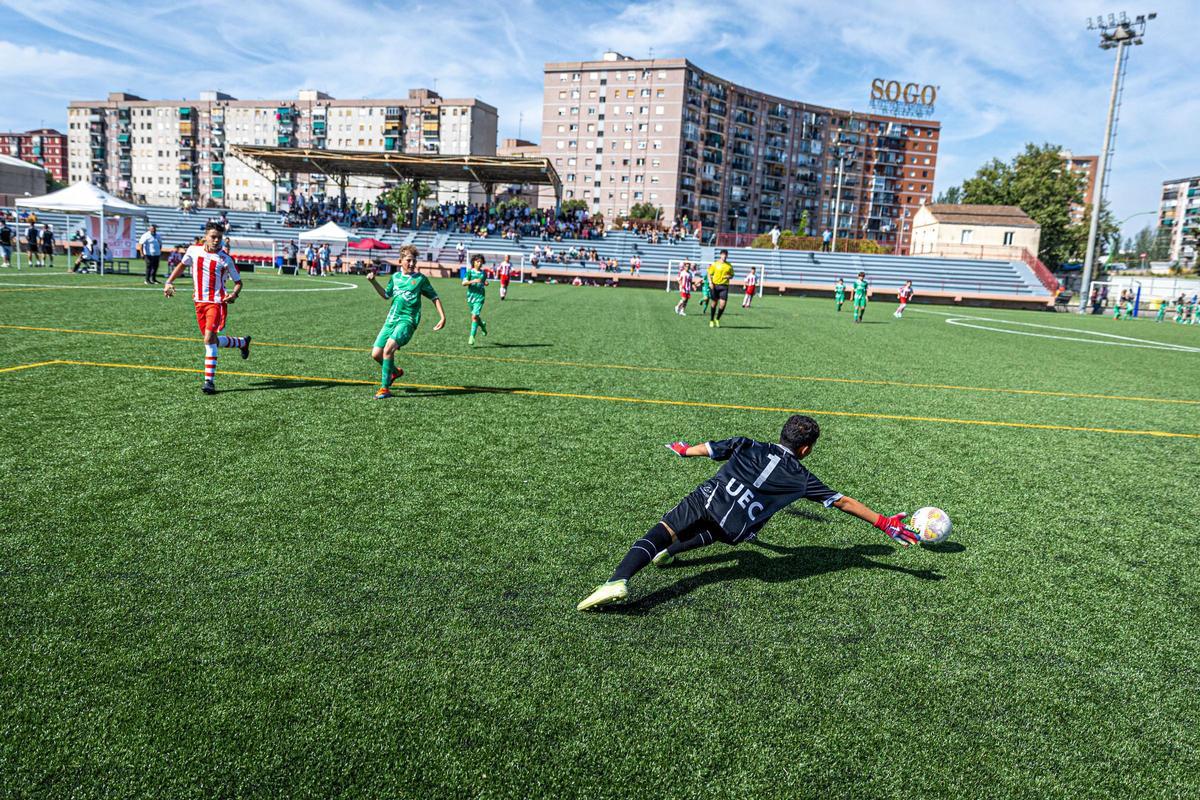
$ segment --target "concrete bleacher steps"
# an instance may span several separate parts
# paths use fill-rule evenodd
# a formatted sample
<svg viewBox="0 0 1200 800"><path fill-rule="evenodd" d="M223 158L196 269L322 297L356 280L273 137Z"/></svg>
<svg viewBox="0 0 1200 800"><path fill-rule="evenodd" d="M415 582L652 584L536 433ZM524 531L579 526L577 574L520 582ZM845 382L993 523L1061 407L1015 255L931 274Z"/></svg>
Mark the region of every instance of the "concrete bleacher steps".
<svg viewBox="0 0 1200 800"><path fill-rule="evenodd" d="M875 290L894 290L911 279L918 293L936 293L952 296L1009 297L1015 300L1050 301L1049 292L1024 262L981 261L962 259L730 248L730 260L736 269L735 286L750 264L765 267L761 278L767 288L831 286L839 277L851 284L859 270L865 271ZM380 239L395 248L408 243L416 246L423 260L450 264L456 261L456 247L461 241L467 250L495 255L510 254L516 263L526 262L535 245L565 254L571 247L596 250L600 259L616 258L626 276L633 255L642 257L642 276L662 281L685 258L702 267L715 258L715 248L701 246L693 239L652 244L646 238L627 231L612 231L600 239L550 241L528 236L517 240L500 237L480 238L470 234L407 228L399 231L359 228L353 233ZM206 220L221 213L217 210L198 210L188 215L175 208L147 206L148 220L157 225L166 247L190 243L202 233ZM294 240L305 228L282 225L278 213L226 211L233 237L270 238L281 244ZM38 221L50 223L61 241L84 224L83 217L72 214L68 231L68 215L38 211ZM594 266L577 262L566 264L543 263L544 270L579 272ZM138 235L145 229L140 219L134 227Z"/></svg>

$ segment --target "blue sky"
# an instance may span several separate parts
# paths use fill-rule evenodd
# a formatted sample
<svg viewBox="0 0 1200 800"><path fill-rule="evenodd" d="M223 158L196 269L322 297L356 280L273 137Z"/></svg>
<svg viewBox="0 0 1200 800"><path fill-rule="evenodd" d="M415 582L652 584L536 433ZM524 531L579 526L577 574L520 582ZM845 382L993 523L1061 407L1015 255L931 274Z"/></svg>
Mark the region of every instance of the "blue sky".
<svg viewBox="0 0 1200 800"><path fill-rule="evenodd" d="M1092 2L947 2L943 0L765 2L761 0L624 2L483 2L390 3L341 0L164 2L154 4L65 0L18 3L0 0L0 129L26 129L45 125L65 129L66 103L124 90L150 98L195 98L202 89L218 89L240 97L293 97L300 88L319 88L339 98L401 96L412 86L435 86L443 96L475 96L499 108L501 137L540 132L542 63L596 57L608 48L633 56L684 57L722 77L778 95L836 107L866 109L871 79L881 77L940 85L937 115L943 130L936 190L958 183L993 155L1008 159L1028 141L1057 143L1078 153L1099 152L1113 56L1098 49L1096 34L1085 29L1085 18L1102 12L1159 13L1148 29L1146 45L1132 50L1109 197L1118 218L1156 209L1162 180L1200 174L1200 98L1195 90L1194 37L1200 18L1200 3L1176 0L1142 8L1101 7ZM1131 219L1124 228L1130 233L1154 218Z"/></svg>

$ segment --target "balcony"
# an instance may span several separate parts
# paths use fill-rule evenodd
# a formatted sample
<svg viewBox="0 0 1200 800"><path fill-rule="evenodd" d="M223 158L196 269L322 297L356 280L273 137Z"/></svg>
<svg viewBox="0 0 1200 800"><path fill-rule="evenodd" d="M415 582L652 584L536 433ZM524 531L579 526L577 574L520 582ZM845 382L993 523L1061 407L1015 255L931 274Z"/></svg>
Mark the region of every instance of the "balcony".
<svg viewBox="0 0 1200 800"><path fill-rule="evenodd" d="M191 172L194 166L189 162L179 162L178 166L179 172Z"/></svg>
<svg viewBox="0 0 1200 800"><path fill-rule="evenodd" d="M220 161L214 161L211 165L211 169L212 173L217 174L223 174L224 163Z"/></svg>

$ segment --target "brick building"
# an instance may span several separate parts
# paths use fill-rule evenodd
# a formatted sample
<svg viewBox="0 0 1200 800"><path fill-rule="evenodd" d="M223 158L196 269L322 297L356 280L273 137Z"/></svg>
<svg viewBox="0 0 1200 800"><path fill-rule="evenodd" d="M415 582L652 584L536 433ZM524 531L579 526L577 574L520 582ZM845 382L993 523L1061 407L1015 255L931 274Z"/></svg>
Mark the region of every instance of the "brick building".
<svg viewBox="0 0 1200 800"><path fill-rule="evenodd" d="M734 84L700 69L685 59L632 59L610 51L601 60L545 64L542 155L551 159L563 180L564 199L584 199L594 213L621 217L637 202L662 207L664 220L686 217L711 231L753 234L778 226L794 230L807 212L807 233L814 234L833 226L840 160L842 196L838 220L838 237L871 238L902 253L908 251L913 213L932 198L941 123L852 112L781 98Z"/></svg>
<svg viewBox="0 0 1200 800"><path fill-rule="evenodd" d="M385 152L495 155L496 149L497 109L476 99L445 99L429 89L412 89L407 98L339 100L317 90L302 90L295 100L240 100L217 91L202 92L199 100L147 100L125 93L111 93L105 101L75 101L68 107L69 172L73 180L89 180L114 193L141 203L173 206L189 199L197 206L211 205L250 210L274 208L276 197L294 189L307 193L335 195L339 189L323 173L287 175L276 188L270 179L232 155L227 145L245 144ZM441 183L436 196L439 201L482 201L484 192L478 184L465 182ZM383 179L357 179L347 187L347 196L372 201L383 186Z"/></svg>
<svg viewBox="0 0 1200 800"><path fill-rule="evenodd" d="M67 136L53 129L39 129L25 132L0 132L0 154L5 155L43 167L58 181L64 182L68 181L67 160Z"/></svg>

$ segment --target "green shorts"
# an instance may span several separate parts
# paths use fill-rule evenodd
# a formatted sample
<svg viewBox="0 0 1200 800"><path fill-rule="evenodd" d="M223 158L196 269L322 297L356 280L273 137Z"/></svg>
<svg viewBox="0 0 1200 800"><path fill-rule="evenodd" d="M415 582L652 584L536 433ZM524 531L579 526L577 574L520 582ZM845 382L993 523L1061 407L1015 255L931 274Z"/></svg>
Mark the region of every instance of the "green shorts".
<svg viewBox="0 0 1200 800"><path fill-rule="evenodd" d="M403 346L411 340L419 321L404 317L390 324L385 322L374 343L374 348L383 348L389 339L396 341L398 346Z"/></svg>
<svg viewBox="0 0 1200 800"><path fill-rule="evenodd" d="M484 304L484 298L479 298L467 297L467 304L470 314L474 316L481 316L482 311Z"/></svg>
<svg viewBox="0 0 1200 800"><path fill-rule="evenodd" d="M861 307L865 308L867 304L866 298L855 298L853 302L853 307Z"/></svg>

